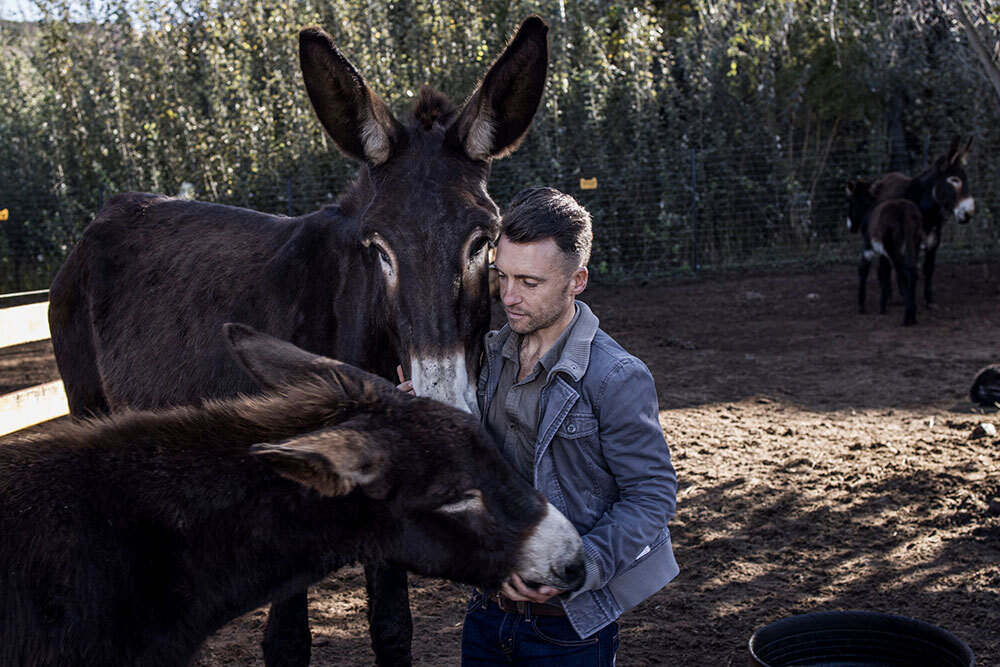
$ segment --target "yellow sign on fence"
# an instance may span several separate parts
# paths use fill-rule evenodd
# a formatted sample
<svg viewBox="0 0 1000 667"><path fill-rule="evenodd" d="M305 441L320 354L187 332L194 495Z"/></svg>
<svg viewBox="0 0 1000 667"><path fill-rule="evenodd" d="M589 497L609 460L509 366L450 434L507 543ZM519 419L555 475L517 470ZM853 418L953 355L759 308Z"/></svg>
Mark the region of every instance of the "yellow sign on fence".
<svg viewBox="0 0 1000 667"><path fill-rule="evenodd" d="M598 182L596 177L588 179L580 178L579 184L581 190L590 190L597 189L598 185Z"/></svg>
<svg viewBox="0 0 1000 667"><path fill-rule="evenodd" d="M0 222L7 221L9 217L9 213L8 209L4 208L5 209L0 209Z"/></svg>

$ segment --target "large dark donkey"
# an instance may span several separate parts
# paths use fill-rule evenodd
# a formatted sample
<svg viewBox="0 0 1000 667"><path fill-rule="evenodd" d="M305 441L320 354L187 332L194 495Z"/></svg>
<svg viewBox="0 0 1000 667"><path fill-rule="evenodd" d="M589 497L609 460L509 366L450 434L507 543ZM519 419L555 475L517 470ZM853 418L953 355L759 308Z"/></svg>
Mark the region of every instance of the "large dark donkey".
<svg viewBox="0 0 1000 667"><path fill-rule="evenodd" d="M848 227L854 231L862 227L871 210L880 203L892 200L909 200L919 209L922 219L922 243L924 250L923 276L925 301L928 306L933 305L932 280L936 264L936 254L940 243L943 224L951 216L960 224L967 223L976 209L965 168L972 142L971 137L963 147L956 136L947 152L939 156L917 176L912 178L898 172L892 172L870 183L860 182L848 184L848 196L852 197L852 190L861 183L870 193L870 207L866 210L849 213ZM862 312L864 308L864 288L873 255L863 247L859 267L859 305ZM904 289L901 276L900 290Z"/></svg>
<svg viewBox="0 0 1000 667"><path fill-rule="evenodd" d="M408 124L399 122L322 29L310 28L300 32L300 59L307 91L321 122L343 153L364 163L356 181L334 205L296 219L211 204L133 193L113 197L85 232L52 284L50 314L53 347L73 415L83 417L128 407L153 408L260 391L259 385L231 359L220 331L223 321L242 322L310 351L339 359L392 379L397 363L408 369L417 393L475 412L475 374L489 317L486 247L498 234L498 209L485 189L491 161L513 151L530 125L542 95L547 69L547 25L536 16L526 20L460 112L440 94L424 87ZM409 664L411 631L405 571L371 563L366 566L373 645L378 664ZM303 665L309 662L310 647L305 590L273 604L263 645L267 665Z"/></svg>

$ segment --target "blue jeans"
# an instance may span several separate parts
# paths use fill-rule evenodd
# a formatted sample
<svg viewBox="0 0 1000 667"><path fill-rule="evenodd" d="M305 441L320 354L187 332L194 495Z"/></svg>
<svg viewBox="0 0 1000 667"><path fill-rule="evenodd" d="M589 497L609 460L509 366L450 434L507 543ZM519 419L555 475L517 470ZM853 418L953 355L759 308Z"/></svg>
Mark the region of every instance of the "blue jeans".
<svg viewBox="0 0 1000 667"><path fill-rule="evenodd" d="M495 601L477 590L469 602L462 632L462 666L492 665L521 665L533 667L613 667L619 643L618 624L614 622L589 637L582 639L578 636L566 616L535 616L502 611Z"/></svg>

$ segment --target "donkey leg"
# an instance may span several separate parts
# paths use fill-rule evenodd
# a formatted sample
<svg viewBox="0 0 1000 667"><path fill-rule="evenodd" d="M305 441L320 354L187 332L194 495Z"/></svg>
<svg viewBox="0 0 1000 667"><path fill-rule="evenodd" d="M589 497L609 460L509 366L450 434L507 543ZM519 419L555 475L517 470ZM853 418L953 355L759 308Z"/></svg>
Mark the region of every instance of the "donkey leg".
<svg viewBox="0 0 1000 667"><path fill-rule="evenodd" d="M288 599L273 602L270 608L264 637L262 644L265 666L270 667L308 667L311 656L311 633L309 627L307 590L292 594Z"/></svg>
<svg viewBox="0 0 1000 667"><path fill-rule="evenodd" d="M904 300L904 312L903 325L907 326L916 324L916 298L917 272L916 266L905 266L903 270L898 272L903 284L901 288Z"/></svg>
<svg viewBox="0 0 1000 667"><path fill-rule="evenodd" d="M899 292L900 297L903 298L905 303L905 297L907 286L907 279L904 271L897 271L896 276L896 281Z"/></svg>
<svg viewBox="0 0 1000 667"><path fill-rule="evenodd" d="M927 247L925 251L924 266L924 291L925 301L928 307L933 306L932 277L935 270L937 246L932 247Z"/></svg>
<svg viewBox="0 0 1000 667"><path fill-rule="evenodd" d="M859 284L858 287L858 301L859 313L865 313L866 293L866 284L871 264L871 260L863 253L860 259L858 269Z"/></svg>
<svg viewBox="0 0 1000 667"><path fill-rule="evenodd" d="M879 310L880 314L886 314L891 290L891 280L892 264L888 258L879 257L878 275L880 290L880 305Z"/></svg>
<svg viewBox="0 0 1000 667"><path fill-rule="evenodd" d="M375 653L376 663L379 667L407 667L412 664L411 644L412 640L412 623L408 597L407 574L405 569L385 563L366 563L365 568L366 587L368 595L368 616L372 647Z"/></svg>

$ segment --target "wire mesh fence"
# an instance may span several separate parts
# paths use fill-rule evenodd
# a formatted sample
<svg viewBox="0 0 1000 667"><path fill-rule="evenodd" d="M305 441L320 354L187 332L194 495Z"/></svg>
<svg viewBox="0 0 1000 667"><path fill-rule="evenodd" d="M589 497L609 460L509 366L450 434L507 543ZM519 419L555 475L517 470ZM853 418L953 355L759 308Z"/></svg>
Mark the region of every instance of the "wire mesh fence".
<svg viewBox="0 0 1000 667"><path fill-rule="evenodd" d="M683 272L783 264L808 264L849 261L856 257L859 240L845 229L845 183L852 178L873 178L886 171L883 146L875 142L844 143L821 150L798 152L780 144L720 149L673 149L666 147L640 147L632 154L607 154L595 145L593 154L559 162L525 147L509 159L495 163L490 180L490 192L502 209L518 190L529 185L550 185L573 195L593 214L596 235L590 271L597 282L655 280ZM0 204L0 294L45 288L95 213L114 192L110 188L75 192L63 186L22 196L11 190ZM350 167L325 176L308 167L280 177L252 175L233 187L212 191L182 180L169 195L189 197L290 216L306 213L333 202L352 177ZM1000 168L989 159L1000 141L979 137L966 168L976 203L976 214L967 225L946 224L941 256L983 257L1000 248L1000 198L996 194ZM945 150L950 139L927 139L913 172Z"/></svg>

